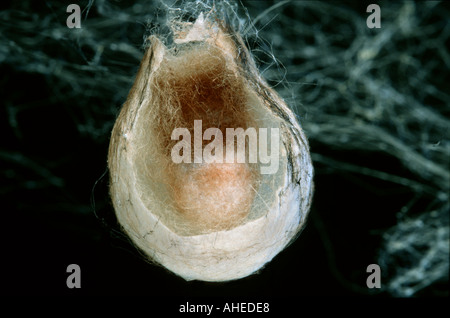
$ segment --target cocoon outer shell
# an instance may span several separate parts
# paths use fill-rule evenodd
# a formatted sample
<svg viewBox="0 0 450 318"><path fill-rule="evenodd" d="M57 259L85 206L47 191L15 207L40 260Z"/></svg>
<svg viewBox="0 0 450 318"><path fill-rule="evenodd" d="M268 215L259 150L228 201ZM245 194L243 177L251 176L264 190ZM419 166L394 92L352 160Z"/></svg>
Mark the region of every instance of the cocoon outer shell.
<svg viewBox="0 0 450 318"><path fill-rule="evenodd" d="M312 178L313 172L307 140L294 115L281 98L267 84L261 77L240 35L233 32L218 19L200 14L195 23L180 23L175 31L173 48L167 49L155 35L150 37L150 45L144 56L134 84L113 128L108 157L110 173L110 192L117 218L124 231L134 243L151 261L161 265L187 280L224 281L242 278L259 270L296 238L305 223L311 202L313 187ZM235 223L233 217L229 223L206 226L191 220L178 210L170 193L174 182L185 183L181 176L170 177L168 172L173 165L160 146L170 141L171 136L160 132L161 125L170 125L171 117L182 116L176 112L167 119L161 119L155 115L163 103L155 103L156 95L161 101L161 87L155 83L165 65L183 55L196 54L204 49L211 58L219 58L229 71L223 78L232 78L239 83L240 91L248 95L245 104L249 109L244 111L251 123L261 127L280 127L280 165L277 173L273 175L255 176L253 181L238 183L238 187L250 187L254 188L253 204L249 211L241 214ZM224 202L210 201L210 205L219 204ZM209 61L205 57L205 69Z"/></svg>

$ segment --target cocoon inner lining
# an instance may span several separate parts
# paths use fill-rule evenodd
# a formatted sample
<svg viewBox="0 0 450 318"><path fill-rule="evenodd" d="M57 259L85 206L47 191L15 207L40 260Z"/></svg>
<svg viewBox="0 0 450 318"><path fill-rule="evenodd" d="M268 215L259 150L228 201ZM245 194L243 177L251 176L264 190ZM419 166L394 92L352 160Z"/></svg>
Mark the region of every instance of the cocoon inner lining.
<svg viewBox="0 0 450 318"><path fill-rule="evenodd" d="M262 208L265 203L264 193L273 194L274 176L260 176L258 163L248 163L248 138L246 148L246 163L180 164L173 163L170 152L178 140L171 140L172 131L176 128L187 128L191 135L191 156L193 160L194 142L194 120L202 120L203 131L212 127L220 129L223 136L224 155L226 142L226 128L258 128L263 121L255 108L262 108L259 101L251 91L235 64L221 49L206 43L197 43L180 46L177 52L166 50L159 68L151 71L149 103L140 110L140 120L137 124L139 148L136 152L136 174L138 178L137 186L150 211L158 216L163 223L180 235L194 235L230 229L255 217L257 213L250 216L250 211L256 207ZM258 192L265 177L265 191ZM211 141L202 141L203 148ZM255 204L256 197L259 204Z"/></svg>

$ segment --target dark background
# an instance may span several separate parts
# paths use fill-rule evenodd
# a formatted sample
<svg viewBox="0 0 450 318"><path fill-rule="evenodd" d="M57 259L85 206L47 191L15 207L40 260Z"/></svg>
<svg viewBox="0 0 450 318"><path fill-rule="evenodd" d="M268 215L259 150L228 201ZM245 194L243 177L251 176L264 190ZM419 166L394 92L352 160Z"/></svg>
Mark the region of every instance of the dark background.
<svg viewBox="0 0 450 318"><path fill-rule="evenodd" d="M449 7L429 2L378 2L382 10L382 28L370 30L365 26L367 2L327 2L295 1L288 3L253 1L238 3L237 12L245 23L242 30L264 75L296 111L309 139L315 168L315 195L307 226L297 240L258 273L243 279L226 283L186 282L160 267L147 263L118 228L108 194L107 152L112 125L132 83L144 50L144 37L151 32L165 33L165 8L156 1L105 1L38 1L11 2L0 14L0 84L2 95L0 114L0 191L2 203L2 294L79 295L237 296L282 297L294 296L439 297L448 296L448 141L449 105L448 84ZM83 11L82 30L68 29L65 25L68 3L78 3ZM382 271L382 289L373 291L366 287L366 267L373 263L380 264ZM70 263L81 266L81 290L66 288L66 268ZM373 65L367 66L358 57L365 47L377 41L381 43ZM366 83L381 83L374 93ZM417 154L427 162L422 166L414 159ZM393 249L395 242L404 242L404 247ZM438 166L444 174L426 167ZM399 277L405 279L402 284L395 283Z"/></svg>

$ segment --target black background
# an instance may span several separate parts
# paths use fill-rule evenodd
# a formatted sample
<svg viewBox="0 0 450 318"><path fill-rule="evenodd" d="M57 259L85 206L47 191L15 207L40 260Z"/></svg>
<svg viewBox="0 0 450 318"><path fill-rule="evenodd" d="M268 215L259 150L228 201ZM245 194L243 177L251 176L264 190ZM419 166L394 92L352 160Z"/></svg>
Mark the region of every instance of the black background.
<svg viewBox="0 0 450 318"><path fill-rule="evenodd" d="M6 107L0 108L1 158L2 238L2 294L88 295L216 296L277 297L320 296L361 296L375 298L393 296L382 290L369 290L366 286L366 266L377 262L378 250L381 243L381 233L396 224L396 213L414 195L413 191L389 182L315 163L315 191L313 204L307 225L298 239L256 274L240 280L225 283L187 282L161 267L147 263L118 228L108 194L108 174L106 163L110 129L129 88L125 88L114 96L85 98L80 89L74 91L72 86L57 82L57 77L31 70L25 65L12 64L7 61L0 64L2 102ZM310 140L311 151L334 159L357 164L364 163L387 172L395 171L398 175L409 176L410 172L396 159L387 154L370 152L345 152L315 140ZM38 48L59 59L82 65L94 55L87 46L83 51L84 59L69 40L49 41ZM41 17L61 6L58 17L61 24L65 23L64 3L53 2L51 10L46 2L29 1L24 4L13 3L11 7L26 13L28 9ZM141 48L142 36L146 31L144 23L130 23L122 31L137 48ZM68 289L66 285L66 269L69 264L78 264L81 268L81 289ZM448 296L447 279L433 284L414 296ZM97 135L85 132L80 127L89 118L99 130ZM417 213L428 204L430 197L424 194L414 208ZM347 6L365 15L366 4L346 2ZM134 64L124 72L132 80L139 64ZM17 36L25 36L31 30L17 28ZM79 72L82 77L96 76L94 71ZM88 18L98 16L94 5ZM108 76L102 75L97 80L107 82ZM32 43L25 48L31 52L34 48Z"/></svg>

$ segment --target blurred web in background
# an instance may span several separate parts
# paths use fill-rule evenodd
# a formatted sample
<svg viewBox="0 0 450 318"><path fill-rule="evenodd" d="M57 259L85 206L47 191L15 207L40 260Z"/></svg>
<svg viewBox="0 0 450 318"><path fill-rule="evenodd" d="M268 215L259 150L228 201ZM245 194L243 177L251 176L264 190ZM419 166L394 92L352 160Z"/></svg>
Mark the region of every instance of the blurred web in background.
<svg viewBox="0 0 450 318"><path fill-rule="evenodd" d="M342 171L369 176L394 183L412 190L418 195L397 213L397 224L383 233L378 258L381 267L391 269L385 274L388 280L382 287L394 296L413 296L436 281L448 281L449 263L449 169L450 147L449 132L450 96L448 91L450 58L447 48L450 40L450 11L443 3L427 1L419 2L405 1L381 2L382 29L370 30L365 25L365 5L358 11L346 2L284 1L273 4L259 1L245 1L246 9L233 2L222 4L232 24L242 32L254 54L265 78L284 96L290 106L294 108L310 140L344 152L372 151L394 157L411 172L407 176L369 166L364 162L344 162L313 151L313 160L333 171ZM32 1L23 1L0 13L0 63L11 66L19 72L44 74L53 93L48 101L17 105L5 100L9 126L17 138L21 138L20 114L45 103L62 104L70 115L80 136L91 138L95 143L104 144L108 142L114 119L131 86L142 56L146 36L151 32L167 32L166 20L172 16L192 14L210 8L213 3L197 1L185 6L180 2L135 1L131 2L96 0L78 2L83 11L82 28L69 31L65 25L67 4L56 1L41 2L47 7L36 10ZM22 187L60 188L63 183L61 177L53 175L45 160L34 160L18 150L2 146L0 150L0 160L8 164L13 163L34 171L37 179L2 188L3 196ZM419 212L411 213L421 196L429 197L428 205ZM40 183L42 178L49 182Z"/></svg>

